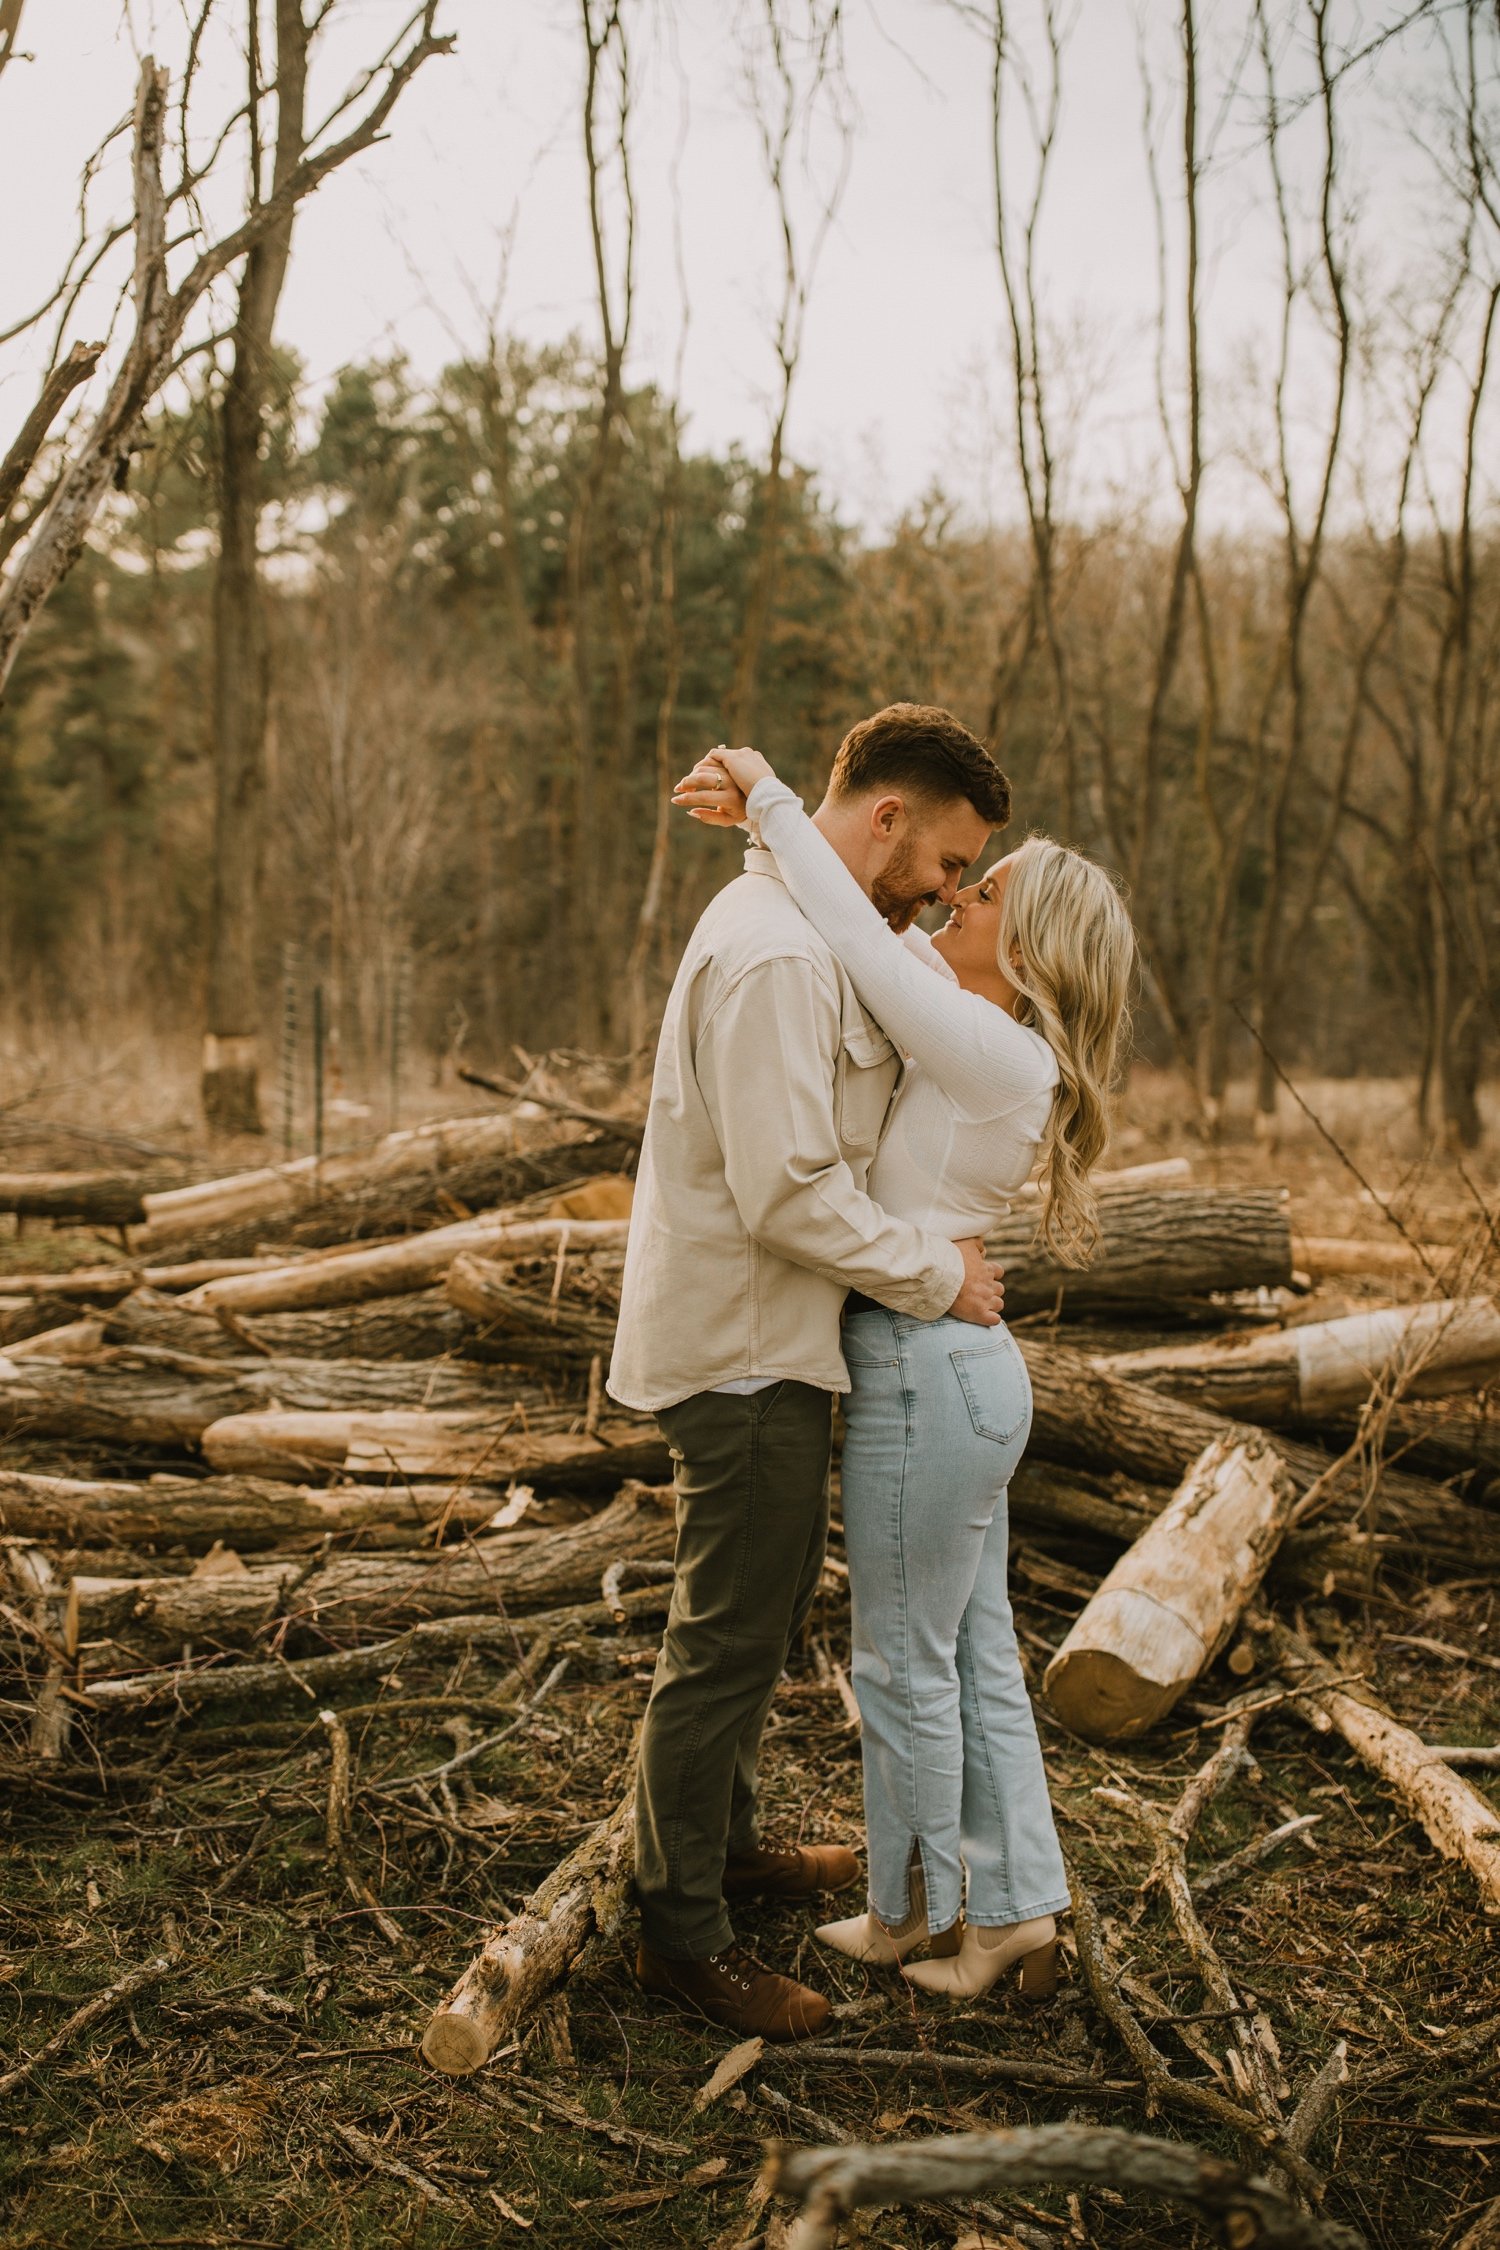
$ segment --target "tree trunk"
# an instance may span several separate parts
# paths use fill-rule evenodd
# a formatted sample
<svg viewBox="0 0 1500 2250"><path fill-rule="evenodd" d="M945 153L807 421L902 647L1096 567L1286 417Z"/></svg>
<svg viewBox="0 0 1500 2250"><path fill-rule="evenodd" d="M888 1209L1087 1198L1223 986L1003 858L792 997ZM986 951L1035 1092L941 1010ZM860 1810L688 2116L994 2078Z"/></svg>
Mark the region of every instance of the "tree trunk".
<svg viewBox="0 0 1500 2250"><path fill-rule="evenodd" d="M167 1296L143 1288L98 1315L102 1337L110 1342L155 1345L199 1356L244 1360L248 1347L274 1360L432 1361L451 1358L475 1342L473 1327L438 1289L331 1311L268 1316L249 1322L227 1315L227 1325L211 1314L183 1310Z"/></svg>
<svg viewBox="0 0 1500 2250"><path fill-rule="evenodd" d="M519 1478L565 1475L590 1480L665 1475L669 1468L667 1450L650 1417L618 1417L599 1425L597 1435L568 1432L555 1424L579 1419L570 1409L531 1419L499 1406L486 1411L250 1412L229 1416L204 1429L200 1443L205 1457L218 1471L297 1479L306 1475L480 1479L492 1485ZM537 1428L538 1420L551 1420L553 1428Z"/></svg>
<svg viewBox="0 0 1500 2250"><path fill-rule="evenodd" d="M509 1923L493 1933L428 2024L422 2043L422 2055L436 2068L456 2076L477 2070L535 2006L566 1976L591 1936L612 1929L624 1911L633 1871L633 1790L629 1790L615 1812L561 1862Z"/></svg>
<svg viewBox="0 0 1500 2250"><path fill-rule="evenodd" d="M427 1532L465 1533L482 1530L496 1514L497 1498L494 1486L417 1488L399 1484L326 1490L249 1477L155 1477L147 1481L93 1481L0 1470L0 1526L7 1537L22 1537L69 1549L169 1547L204 1553L219 1543L243 1553L272 1548L315 1549L326 1535L359 1534L361 1547L410 1547Z"/></svg>
<svg viewBox="0 0 1500 2250"><path fill-rule="evenodd" d="M1257 1590L1285 1530L1295 1498L1294 1483L1268 1440L1218 1439L1196 1461L1169 1505L1116 1564L1066 1636L1046 1670L1045 1690L1064 1723L1092 1741L1139 1736L1167 1712L1225 1645L1244 1609Z"/></svg>
<svg viewBox="0 0 1500 2250"><path fill-rule="evenodd" d="M1356 1414L1377 1384L1395 1386L1402 1397L1431 1398L1480 1387L1500 1373L1500 1314L1491 1298L1481 1297L1380 1310L1247 1338L1227 1338L1109 1355L1095 1363L1109 1372L1246 1421L1273 1424L1327 1424Z"/></svg>
<svg viewBox="0 0 1500 2250"><path fill-rule="evenodd" d="M250 248L239 285L232 363L219 418L219 554L214 586L211 706L214 744L215 798L209 944L209 1022L204 1044L201 1090L205 1121L217 1132L260 1132L257 1057L258 888L268 686L266 630L258 565L258 527L264 497L261 453L276 312L290 252L294 213L291 209ZM284 189L302 156L309 31L299 0L275 0L277 130L270 192ZM258 44L252 35L250 106L256 116L261 98ZM251 178L251 204L261 201L262 181Z"/></svg>
<svg viewBox="0 0 1500 2250"><path fill-rule="evenodd" d="M1159 1304L1212 1293L1286 1284L1292 1276L1291 1240L1285 1195L1277 1190L1145 1190L1109 1189L1100 1198L1102 1241L1092 1266L1081 1271L1058 1266L1035 1238L1035 1218L1024 1204L987 1237L987 1249L1005 1268L1006 1309L1010 1318L1059 1305L1065 1312Z"/></svg>
<svg viewBox="0 0 1500 2250"><path fill-rule="evenodd" d="M0 1295L0 1350L61 1326L71 1319L74 1308L59 1298L22 1294Z"/></svg>
<svg viewBox="0 0 1500 2250"><path fill-rule="evenodd" d="M628 1221L535 1220L519 1221L500 1212L435 1230L378 1248L302 1259L272 1271L258 1271L192 1291L185 1300L189 1307L215 1311L222 1307L240 1315L344 1305L425 1289L442 1279L461 1250L480 1250L491 1256L527 1256L556 1248L561 1240L573 1249L625 1246Z"/></svg>
<svg viewBox="0 0 1500 2250"><path fill-rule="evenodd" d="M508 1532L447 1548L406 1554L333 1556L309 1575L305 1557L255 1564L225 1575L139 1579L76 1577L81 1638L98 1644L119 1633L130 1646L178 1647L183 1640L249 1647L262 1631L315 1622L320 1635L375 1625L388 1630L426 1618L544 1606L597 1595L602 1573L613 1561L669 1559L676 1541L670 1494L628 1484L611 1506L577 1524L546 1532Z"/></svg>
<svg viewBox="0 0 1500 2250"><path fill-rule="evenodd" d="M274 1421L328 1415L345 1422L364 1408L376 1411L403 1400L414 1408L469 1409L466 1418L494 1431L516 1420L532 1429L557 1431L576 1418L576 1409L548 1405L546 1393L478 1368L437 1362L218 1361L146 1347L103 1348L78 1359L9 1358L0 1363L0 1429L12 1435L49 1436L119 1445L196 1450L209 1428L230 1417L256 1419L275 1401L293 1412ZM295 1475L295 1466L279 1453L277 1474Z"/></svg>

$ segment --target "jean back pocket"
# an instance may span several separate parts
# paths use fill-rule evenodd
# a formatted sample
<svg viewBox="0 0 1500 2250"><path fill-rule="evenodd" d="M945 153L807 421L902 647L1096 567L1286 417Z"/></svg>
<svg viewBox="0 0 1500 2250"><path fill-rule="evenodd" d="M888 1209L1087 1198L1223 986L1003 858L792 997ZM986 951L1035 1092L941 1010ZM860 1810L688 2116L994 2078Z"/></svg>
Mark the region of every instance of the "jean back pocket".
<svg viewBox="0 0 1500 2250"><path fill-rule="evenodd" d="M1009 1444L1027 1430L1032 1410L1030 1384L1020 1352L1008 1334L1003 1332L999 1341L979 1347L952 1351L949 1356L963 1392L975 1433L1000 1444Z"/></svg>

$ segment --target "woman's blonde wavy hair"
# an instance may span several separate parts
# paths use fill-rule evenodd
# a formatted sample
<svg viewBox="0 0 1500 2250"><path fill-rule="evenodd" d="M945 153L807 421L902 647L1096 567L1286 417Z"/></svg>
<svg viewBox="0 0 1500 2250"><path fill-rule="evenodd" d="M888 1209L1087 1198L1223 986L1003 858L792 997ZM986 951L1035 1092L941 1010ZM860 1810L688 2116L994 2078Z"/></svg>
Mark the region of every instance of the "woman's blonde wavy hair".
<svg viewBox="0 0 1500 2250"><path fill-rule="evenodd" d="M1054 1053L1060 1078L1043 1143L1041 1237L1060 1264L1082 1267L1091 1259L1099 1238L1097 1198L1088 1178L1108 1139L1108 1105L1129 1035L1129 1000L1136 953L1134 930L1122 896L1108 872L1085 855L1042 835L1032 835L1013 854L1005 890L998 946L999 964L1019 991L1016 1019L1039 1032Z"/></svg>

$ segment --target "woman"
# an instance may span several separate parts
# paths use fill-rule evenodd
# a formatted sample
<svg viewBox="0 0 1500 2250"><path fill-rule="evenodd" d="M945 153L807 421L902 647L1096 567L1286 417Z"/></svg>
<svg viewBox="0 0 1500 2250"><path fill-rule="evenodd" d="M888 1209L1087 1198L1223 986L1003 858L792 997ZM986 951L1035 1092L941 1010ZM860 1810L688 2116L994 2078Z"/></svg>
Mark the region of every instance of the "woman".
<svg viewBox="0 0 1500 2250"><path fill-rule="evenodd" d="M817 1931L822 1941L865 1962L901 1963L921 1945L929 1956L905 1972L926 1990L973 1998L1019 1961L1021 1990L1038 1996L1053 1988L1056 1916L1069 1899L1006 1590L1007 1489L1029 1435L1032 1397L1023 1359L1007 1329L913 1319L856 1296L846 1306L843 1342L850 1379L842 1470L844 1522L854 1616L853 1681L861 1710L870 1910ZM756 751L718 749L676 788L674 803L714 825L749 818L797 903L843 964L863 1004L908 1055L910 1065L867 1185L874 1200L896 1215L957 1238L985 1235L1041 1159L1042 1237L1064 1263L1084 1263L1098 1231L1088 1175L1107 1141L1106 1099L1125 1027L1135 945L1127 911L1107 874L1081 854L1035 836L959 896L937 938L894 934L793 795Z"/></svg>

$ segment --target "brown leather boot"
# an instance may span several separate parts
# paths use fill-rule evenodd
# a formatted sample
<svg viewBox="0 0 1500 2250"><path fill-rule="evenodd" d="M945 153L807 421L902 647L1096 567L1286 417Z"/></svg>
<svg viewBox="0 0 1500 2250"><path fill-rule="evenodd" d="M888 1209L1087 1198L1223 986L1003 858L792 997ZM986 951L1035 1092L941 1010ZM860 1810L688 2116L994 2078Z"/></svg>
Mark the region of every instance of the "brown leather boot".
<svg viewBox="0 0 1500 2250"><path fill-rule="evenodd" d="M825 2028L832 2010L824 1996L764 1967L738 1945L699 1962L671 1960L656 1954L642 1943L637 1955L637 1978L643 1990L666 1997L741 2035L757 2035L776 2043L814 2037Z"/></svg>
<svg viewBox="0 0 1500 2250"><path fill-rule="evenodd" d="M725 1901L756 1895L783 1898L806 1898L820 1892L840 1890L857 1880L859 1869L855 1853L844 1847L829 1845L780 1845L763 1843L751 1851L730 1855L726 1860L722 1888Z"/></svg>

